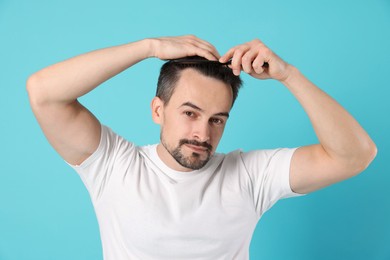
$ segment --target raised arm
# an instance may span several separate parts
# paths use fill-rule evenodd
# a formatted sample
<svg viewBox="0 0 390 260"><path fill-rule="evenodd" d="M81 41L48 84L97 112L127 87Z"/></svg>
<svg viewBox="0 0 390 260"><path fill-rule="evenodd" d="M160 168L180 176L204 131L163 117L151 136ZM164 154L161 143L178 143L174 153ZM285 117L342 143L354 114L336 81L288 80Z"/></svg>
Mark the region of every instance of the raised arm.
<svg viewBox="0 0 390 260"><path fill-rule="evenodd" d="M27 89L33 111L46 137L57 152L68 162L75 165L80 164L96 150L100 139L100 123L94 115L78 102L78 98L89 92L102 83L140 61L150 57L156 57L162 59L171 59L196 55L212 60L219 58L219 54L211 44L193 36L182 36L180 37L171 37L147 39L131 43L99 50L84 54L45 68L32 75L27 82Z"/></svg>
<svg viewBox="0 0 390 260"><path fill-rule="evenodd" d="M242 70L254 77L261 79L272 78L278 80L287 87L300 103L308 115L320 143L299 148L295 153L292 159L290 171L290 183L292 190L298 193L308 193L358 174L366 168L374 158L376 154L376 146L368 135L355 119L339 104L302 75L299 70L283 61L259 40L255 40L248 43L240 45L229 50L219 61L225 62L232 57L232 69L237 76Z"/></svg>

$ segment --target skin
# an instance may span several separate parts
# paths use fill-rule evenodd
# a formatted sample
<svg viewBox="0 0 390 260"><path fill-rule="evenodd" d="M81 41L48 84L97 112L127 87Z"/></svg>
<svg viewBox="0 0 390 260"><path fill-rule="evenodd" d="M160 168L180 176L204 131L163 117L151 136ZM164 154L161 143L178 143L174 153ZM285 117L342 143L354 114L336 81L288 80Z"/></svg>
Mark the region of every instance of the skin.
<svg viewBox="0 0 390 260"><path fill-rule="evenodd" d="M80 164L97 149L100 138L100 124L96 117L77 101L77 98L89 92L105 81L146 58L154 57L165 60L195 55L222 62L232 59L231 68L236 75L244 72L260 80L267 79L279 80L295 97L306 111L320 143L299 148L293 155L290 168L290 186L296 193L308 193L356 175L365 169L375 157L377 152L375 144L361 126L342 106L307 79L298 69L284 61L258 39L234 47L221 57L213 45L192 35L187 36L146 39L140 41L87 53L48 67L34 74L28 79L27 87L33 111L42 129L50 143L65 160L72 164ZM178 88L173 94L171 102L166 106L156 98L152 101L153 120L161 125L163 145L158 145L158 154L167 165L180 171L191 170L177 163L168 152L178 146L179 140L184 138L210 143L213 148L209 153L213 154L224 131L209 122L218 113L230 111L231 99L227 93L218 95L209 92L214 86L223 89L220 83L187 71L180 80ZM201 109L194 119L183 116L183 102L189 102ZM183 145L182 153L189 159L194 152L198 153L201 161L207 157L200 147ZM203 95L207 96L207 100L212 102L202 102ZM203 86L203 80L205 85L214 85L210 89ZM268 62L268 67L263 67L264 62Z"/></svg>

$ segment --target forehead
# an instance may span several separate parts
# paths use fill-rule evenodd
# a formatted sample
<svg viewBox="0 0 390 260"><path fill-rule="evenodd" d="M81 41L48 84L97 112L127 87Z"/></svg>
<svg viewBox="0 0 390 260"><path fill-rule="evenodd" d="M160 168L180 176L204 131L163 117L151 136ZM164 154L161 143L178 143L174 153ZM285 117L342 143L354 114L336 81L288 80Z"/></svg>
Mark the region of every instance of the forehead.
<svg viewBox="0 0 390 260"><path fill-rule="evenodd" d="M220 80L210 77L204 75L195 70L189 68L182 71L171 98L170 103L175 106L180 105L186 102L191 102L199 106L203 109L212 112L219 110L218 112L224 111L229 112L232 105L233 96L231 86Z"/></svg>

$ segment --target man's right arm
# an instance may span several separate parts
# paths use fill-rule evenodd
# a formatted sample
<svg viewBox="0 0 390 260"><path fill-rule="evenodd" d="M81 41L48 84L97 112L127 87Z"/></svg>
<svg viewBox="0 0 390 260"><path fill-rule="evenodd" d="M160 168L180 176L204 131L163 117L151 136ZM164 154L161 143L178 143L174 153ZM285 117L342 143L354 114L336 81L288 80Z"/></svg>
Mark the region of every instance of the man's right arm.
<svg viewBox="0 0 390 260"><path fill-rule="evenodd" d="M46 137L57 152L70 164L79 165L95 151L99 144L101 127L99 121L94 115L78 102L77 98L89 92L107 80L142 60L151 57L156 57L162 59L171 59L196 55L215 60L220 56L211 44L193 36L182 36L151 39L146 39L131 43L90 52L50 66L32 75L26 83L32 109Z"/></svg>

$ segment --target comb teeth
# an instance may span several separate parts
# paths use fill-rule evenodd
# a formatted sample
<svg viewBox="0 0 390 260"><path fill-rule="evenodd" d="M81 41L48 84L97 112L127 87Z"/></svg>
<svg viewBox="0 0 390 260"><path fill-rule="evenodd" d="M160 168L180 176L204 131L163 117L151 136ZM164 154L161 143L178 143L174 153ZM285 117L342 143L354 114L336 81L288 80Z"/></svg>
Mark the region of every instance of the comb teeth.
<svg viewBox="0 0 390 260"><path fill-rule="evenodd" d="M222 63L218 61L208 60L204 58L195 56L193 57L188 57L177 59L173 59L168 61L170 62L178 64L189 67L199 66L202 64L212 64L217 65L224 66L228 67L228 65L231 65L232 61L231 59L224 63ZM269 63L264 61L263 68L267 68L269 67Z"/></svg>
<svg viewBox="0 0 390 260"><path fill-rule="evenodd" d="M198 66L202 64L211 64L223 66L226 66L231 64L231 60L225 63L222 63L218 61L209 60L199 57L187 57L183 58L170 60L170 62L188 66Z"/></svg>

